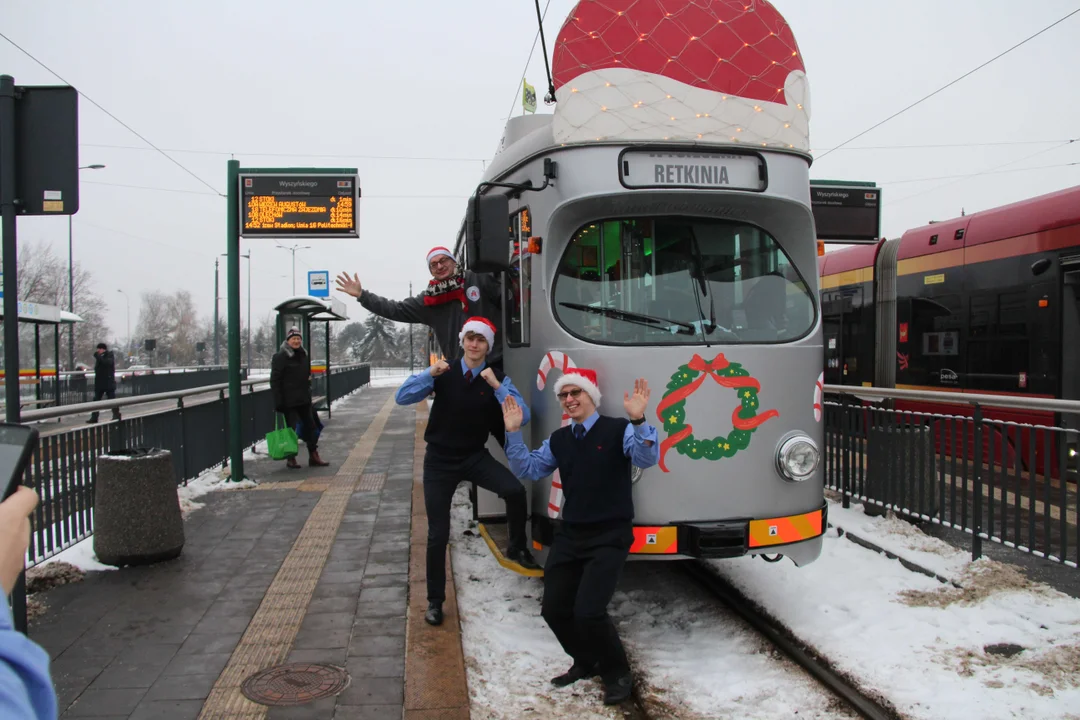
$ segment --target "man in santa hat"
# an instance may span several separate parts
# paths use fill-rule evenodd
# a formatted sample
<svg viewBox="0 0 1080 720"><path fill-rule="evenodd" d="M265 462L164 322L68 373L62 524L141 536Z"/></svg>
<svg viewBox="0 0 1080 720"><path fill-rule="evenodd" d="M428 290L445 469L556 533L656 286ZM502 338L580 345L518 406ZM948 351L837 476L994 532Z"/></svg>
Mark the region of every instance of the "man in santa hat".
<svg viewBox="0 0 1080 720"><path fill-rule="evenodd" d="M500 285L495 275L460 270L450 250L439 245L428 252L427 261L432 278L425 290L414 297L399 301L390 300L364 290L357 275L339 274L336 279L336 286L339 291L357 298L363 307L376 315L398 322L423 324L432 328L444 356L452 360L460 357L458 334L465 320L470 317L497 318L501 316ZM501 369L501 335L496 327L495 338L486 364Z"/></svg>
<svg viewBox="0 0 1080 720"><path fill-rule="evenodd" d="M574 663L567 672L551 680L559 688L591 676L601 676L605 687L604 704L613 705L628 699L631 693L632 679L627 657L607 609L634 539L631 467L648 468L659 462L658 430L644 419L650 391L644 378L635 379L633 394L624 393L625 418L600 415L596 409L601 399L595 370L570 367L556 382L553 389L571 423L555 431L538 449L530 453L519 432L525 414L513 396L502 403L506 436L505 448L511 470L521 479L539 480L559 470L564 496L563 514L545 565L542 616Z"/></svg>
<svg viewBox="0 0 1080 720"><path fill-rule="evenodd" d="M463 357L450 363L440 360L426 370L407 379L395 394L397 404L408 405L422 401L434 391L435 395L424 436L426 444L423 474L424 501L428 519L428 533L426 561L428 610L424 618L429 624L438 625L443 621L442 605L445 599L445 554L449 538L451 502L459 482L470 481L496 494L506 502L509 546L504 557L526 569L540 569L526 546L527 497L525 489L509 470L492 457L485 446L489 434L495 426L503 424L501 401L511 399L519 409L519 423L528 421L528 410L519 391L501 370L487 366L486 358L494 342L495 326L485 317L469 317L460 329L459 336Z"/></svg>

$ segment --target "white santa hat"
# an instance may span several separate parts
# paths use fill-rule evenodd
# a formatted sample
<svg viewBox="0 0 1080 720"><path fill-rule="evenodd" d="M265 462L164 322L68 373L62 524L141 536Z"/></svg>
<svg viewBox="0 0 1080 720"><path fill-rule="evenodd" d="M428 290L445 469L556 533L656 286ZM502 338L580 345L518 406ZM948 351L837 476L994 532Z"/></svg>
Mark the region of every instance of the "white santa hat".
<svg viewBox="0 0 1080 720"><path fill-rule="evenodd" d="M454 257L450 250L441 246L437 246L429 251L427 255L427 263L430 264L435 257L444 256L454 259Z"/></svg>
<svg viewBox="0 0 1080 720"><path fill-rule="evenodd" d="M475 333L484 337L488 344L487 355L491 352L494 347L495 326L488 320L482 317L476 316L467 319L462 328L459 334L459 341L462 346L466 333Z"/></svg>
<svg viewBox="0 0 1080 720"><path fill-rule="evenodd" d="M565 386L575 386L580 388L592 399L594 406L600 406L601 396L597 382L597 375L594 370L577 367L566 369L554 385L554 391L557 396Z"/></svg>

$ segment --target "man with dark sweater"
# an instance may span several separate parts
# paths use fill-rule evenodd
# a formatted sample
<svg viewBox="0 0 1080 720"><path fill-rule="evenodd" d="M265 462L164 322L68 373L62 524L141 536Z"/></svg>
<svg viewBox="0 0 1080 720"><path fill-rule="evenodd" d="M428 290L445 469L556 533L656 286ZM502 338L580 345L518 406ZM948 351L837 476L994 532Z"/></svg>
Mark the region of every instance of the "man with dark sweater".
<svg viewBox="0 0 1080 720"><path fill-rule="evenodd" d="M445 555L449 537L452 498L460 481L471 481L496 494L506 502L509 545L505 557L527 569L540 569L527 548L526 529L527 503L526 490L513 474L491 456L485 445L492 428L502 421L501 401L511 398L520 401L524 422L528 422L528 410L510 378L497 369L486 367L486 356L494 343L495 327L483 317L470 317L458 334L464 357L451 363L440 360L427 370L408 378L398 390L395 397L398 404L407 405L422 401L434 391L435 395L425 432L426 448L423 475L424 497L428 521L428 536L426 557L428 608L425 619L429 624L440 625L443 619L442 605L445 599Z"/></svg>
<svg viewBox="0 0 1080 720"><path fill-rule="evenodd" d="M606 417L595 411L601 400L595 370L571 367L554 384L555 393L572 423L555 431L537 451L529 452L520 435L523 414L513 397L504 401L505 447L511 470L520 478L538 480L559 469L565 499L562 520L557 527L544 570L544 594L541 614L573 662L569 671L551 680L559 688L584 678L599 675L605 684L604 704L611 705L624 701L631 695L632 679L626 654L607 609L634 538L631 466L648 469L660 459L656 428L644 421L650 392L646 380L636 379L633 394L624 393L625 418Z"/></svg>
<svg viewBox="0 0 1080 720"><path fill-rule="evenodd" d="M439 245L428 252L427 261L432 278L427 288L416 296L400 301L390 300L364 289L357 274L342 273L337 276L336 284L339 291L352 296L369 312L396 322L424 324L432 328L442 353L449 361L460 358L458 334L466 318L476 316L488 318L501 318L501 286L497 276L460 269L450 250ZM501 369L502 342L498 328L487 357L489 367Z"/></svg>

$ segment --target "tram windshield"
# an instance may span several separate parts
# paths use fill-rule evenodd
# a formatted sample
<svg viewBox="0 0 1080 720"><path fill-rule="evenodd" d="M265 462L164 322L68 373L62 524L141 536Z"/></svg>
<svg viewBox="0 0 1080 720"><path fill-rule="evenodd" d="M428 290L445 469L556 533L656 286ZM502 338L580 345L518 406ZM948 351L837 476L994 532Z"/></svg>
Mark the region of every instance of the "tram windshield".
<svg viewBox="0 0 1080 720"><path fill-rule="evenodd" d="M682 217L653 217L593 222L577 230L561 260L553 288L556 317L574 335L593 342L629 345L681 344L700 342L731 344L791 342L807 334L814 326L815 310L811 293L778 242L760 228L732 221Z"/></svg>

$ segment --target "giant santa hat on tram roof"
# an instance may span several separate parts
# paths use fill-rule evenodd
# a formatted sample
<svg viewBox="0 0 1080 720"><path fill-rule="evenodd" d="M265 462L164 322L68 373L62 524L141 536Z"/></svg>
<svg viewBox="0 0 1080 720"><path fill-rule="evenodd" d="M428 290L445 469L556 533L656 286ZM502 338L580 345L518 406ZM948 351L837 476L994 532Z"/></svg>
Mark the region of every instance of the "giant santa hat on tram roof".
<svg viewBox="0 0 1080 720"><path fill-rule="evenodd" d="M554 141L562 143L615 140L693 141L791 149L809 152L809 89L804 66L792 31L778 11L766 0L580 0L560 30L554 49L552 68L557 104L553 120Z"/></svg>

